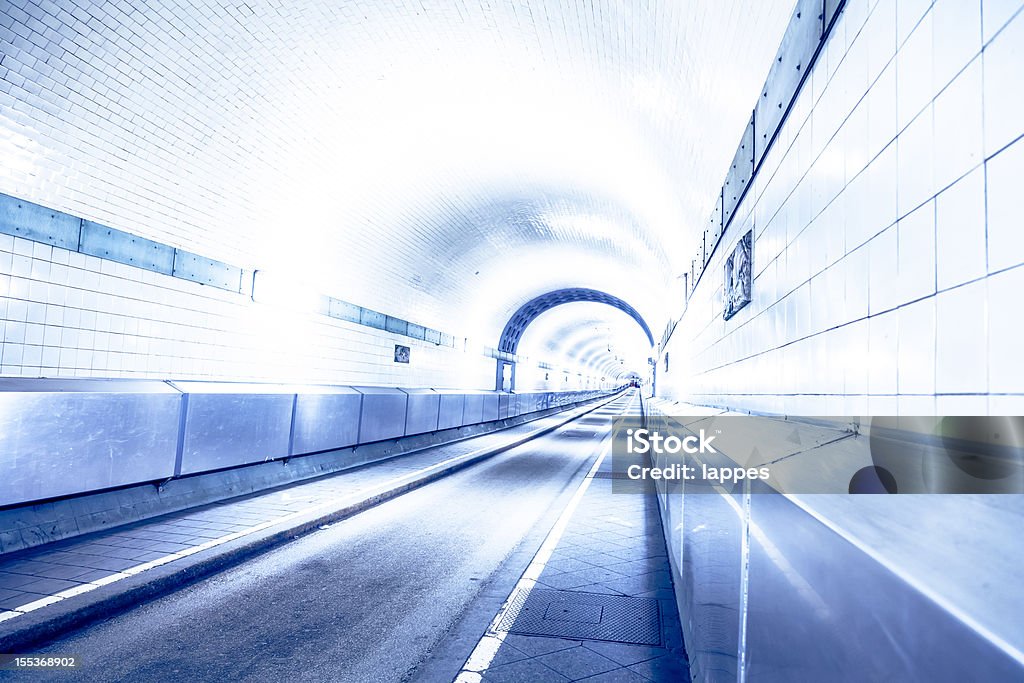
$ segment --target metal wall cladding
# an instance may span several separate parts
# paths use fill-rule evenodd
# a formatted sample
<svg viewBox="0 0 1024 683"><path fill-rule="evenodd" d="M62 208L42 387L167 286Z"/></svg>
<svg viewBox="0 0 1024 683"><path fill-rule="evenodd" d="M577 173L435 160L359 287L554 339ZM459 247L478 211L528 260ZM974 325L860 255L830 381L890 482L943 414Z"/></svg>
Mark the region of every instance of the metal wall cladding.
<svg viewBox="0 0 1024 683"><path fill-rule="evenodd" d="M326 387L299 391L296 398L291 454L298 455L353 446L358 442L362 394L356 390L348 387Z"/></svg>
<svg viewBox="0 0 1024 683"><path fill-rule="evenodd" d="M164 383L153 381L8 379L0 381L0 506L4 506L141 482L162 480L173 476L181 401L180 394Z"/></svg>
<svg viewBox="0 0 1024 683"><path fill-rule="evenodd" d="M723 225L728 225L752 178L754 165L754 120L753 115L745 128L739 145L722 189L722 198L723 202L722 215ZM715 233L710 233L707 237L704 262L709 261L718 240Z"/></svg>
<svg viewBox="0 0 1024 683"><path fill-rule="evenodd" d="M536 392L527 392L519 394L519 400L520 414L526 414L534 412L540 409L541 398L543 394Z"/></svg>
<svg viewBox="0 0 1024 683"><path fill-rule="evenodd" d="M294 392L274 393L274 386L183 382L173 384L188 395L179 474L189 474L210 471L285 457L289 455L289 448Z"/></svg>
<svg viewBox="0 0 1024 683"><path fill-rule="evenodd" d="M905 578L928 576L919 569L900 562L896 571L815 518L784 495L751 495L749 594L746 641L747 681L825 680L1021 680L1021 665L953 611L942 606ZM1002 593L1018 616L1020 601L1014 588L983 587L974 567L962 576L949 563L940 561L926 570L983 597L980 605L958 605L960 614L973 612L987 618L1003 604L998 595ZM878 506L899 503L888 517L894 525L876 525L895 544L908 523L918 530L937 514L935 496L862 496ZM975 514L974 527L983 536L993 518L984 519L975 500L959 507ZM946 598L956 604L957 590L943 591ZM996 547L1005 546L1007 537L992 538ZM965 556L978 559L982 554L963 549ZM1019 631L1019 616L1014 617L1009 628ZM990 632L1006 632L994 621ZM933 529L943 534L945 525L936 522Z"/></svg>
<svg viewBox="0 0 1024 683"><path fill-rule="evenodd" d="M481 410L481 422L493 421L500 419L500 402L498 393L485 393L483 399Z"/></svg>
<svg viewBox="0 0 1024 683"><path fill-rule="evenodd" d="M822 37L822 0L799 0L792 19L786 31L755 108L756 136L754 143L754 156L755 166L760 165L769 145L796 95ZM835 1L829 0L830 11L835 12Z"/></svg>
<svg viewBox="0 0 1024 683"><path fill-rule="evenodd" d="M479 423L483 421L485 392L467 392L465 395L465 404L463 418L463 425L470 425Z"/></svg>
<svg viewBox="0 0 1024 683"><path fill-rule="evenodd" d="M405 423L408 395L400 389L383 387L354 387L363 395L360 421L359 442L361 444L401 437L405 434Z"/></svg>
<svg viewBox="0 0 1024 683"><path fill-rule="evenodd" d="M506 419L511 416L511 395L504 392L498 393L498 419Z"/></svg>
<svg viewBox="0 0 1024 683"><path fill-rule="evenodd" d="M0 195L0 233L7 234L49 244L73 251L78 248L81 219L6 195Z"/></svg>
<svg viewBox="0 0 1024 683"><path fill-rule="evenodd" d="M460 427L464 424L463 420L465 404L465 394L458 391L438 390L439 398L439 410L438 429L440 430Z"/></svg>
<svg viewBox="0 0 1024 683"><path fill-rule="evenodd" d="M79 252L142 268L167 275L171 275L174 267L175 250L171 247L89 221L82 221L80 240L78 246Z"/></svg>
<svg viewBox="0 0 1024 683"><path fill-rule="evenodd" d="M419 434L438 430L440 403L441 396L432 389L403 389L408 397L408 401L406 413L405 435Z"/></svg>
<svg viewBox="0 0 1024 683"><path fill-rule="evenodd" d="M241 291L242 272L240 268L179 249L175 249L172 276L230 291Z"/></svg>

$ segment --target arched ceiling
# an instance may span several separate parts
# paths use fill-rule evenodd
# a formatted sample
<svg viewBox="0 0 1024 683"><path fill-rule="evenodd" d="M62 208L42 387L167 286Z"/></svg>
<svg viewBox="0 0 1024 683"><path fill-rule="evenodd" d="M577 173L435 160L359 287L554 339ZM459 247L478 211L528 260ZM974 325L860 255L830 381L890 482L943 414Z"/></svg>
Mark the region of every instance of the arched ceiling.
<svg viewBox="0 0 1024 683"><path fill-rule="evenodd" d="M327 294L492 345L516 308L539 294L565 287L590 287L620 298L637 308L658 336L668 316L670 282L690 264L696 231L704 223L792 11L793 2L579 0L400 0L393 2L250 1L225 5L199 0L165 0L128 15L106 0L84 2L61 32L75 45L72 76L82 99L101 106L40 106L28 117L16 116L0 146L6 166L3 191L241 266L300 274ZM561 307L550 314L584 324Z"/></svg>
<svg viewBox="0 0 1024 683"><path fill-rule="evenodd" d="M541 313L525 331L519 345L518 354L529 362L536 359L551 363L556 369L612 378L631 371L646 376L647 359L651 354L651 348L645 333L629 315L607 304L583 302L565 304Z"/></svg>
<svg viewBox="0 0 1024 683"><path fill-rule="evenodd" d="M653 335L648 324L633 307L624 301L597 290L581 288L565 288L546 293L527 302L516 311L504 327L498 345L498 352L515 354L520 340L526 328L541 314L558 306L576 302L593 302L611 306L628 314L643 331L651 346L655 345Z"/></svg>

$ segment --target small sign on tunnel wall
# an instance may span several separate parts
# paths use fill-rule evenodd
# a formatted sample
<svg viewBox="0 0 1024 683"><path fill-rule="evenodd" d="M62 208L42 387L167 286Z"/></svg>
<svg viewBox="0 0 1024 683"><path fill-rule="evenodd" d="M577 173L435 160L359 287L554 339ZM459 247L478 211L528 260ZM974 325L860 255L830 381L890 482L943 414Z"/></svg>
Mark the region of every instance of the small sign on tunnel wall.
<svg viewBox="0 0 1024 683"><path fill-rule="evenodd" d="M752 231L748 231L739 240L731 253L726 260L724 278L724 302L723 319L728 320L751 301L752 275Z"/></svg>
<svg viewBox="0 0 1024 683"><path fill-rule="evenodd" d="M410 361L410 347L396 344L394 351L394 362L408 364Z"/></svg>

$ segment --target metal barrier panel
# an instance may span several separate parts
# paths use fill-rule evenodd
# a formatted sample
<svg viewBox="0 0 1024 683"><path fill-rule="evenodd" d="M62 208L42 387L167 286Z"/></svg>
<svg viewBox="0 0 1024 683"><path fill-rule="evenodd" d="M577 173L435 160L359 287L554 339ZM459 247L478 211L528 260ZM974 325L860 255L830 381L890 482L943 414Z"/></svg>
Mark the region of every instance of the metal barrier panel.
<svg viewBox="0 0 1024 683"><path fill-rule="evenodd" d="M320 387L300 388L296 395L291 455L298 455L352 446L358 443L360 412L362 394L351 387L330 386Z"/></svg>
<svg viewBox="0 0 1024 683"><path fill-rule="evenodd" d="M1020 664L962 616L977 616L989 633L1019 633L1019 590L1014 581L978 588L983 580L976 559L1004 546L1016 533L1016 518L987 495L832 496L833 510L844 513L829 521L843 529L841 534L809 514L786 495L751 495L747 626L746 641L747 680L834 680L837 672L855 672L858 680L1020 681ZM988 571L1016 577L1018 570L1012 559L988 558ZM916 538L906 532L924 527L939 530L940 538ZM930 597L926 586L943 586L941 594L952 610ZM864 512L862 526L845 516ZM864 550L870 546L889 563ZM957 518L971 521L958 525Z"/></svg>
<svg viewBox="0 0 1024 683"><path fill-rule="evenodd" d="M505 419L510 417L510 401L511 397L510 394L502 392L498 394L498 419Z"/></svg>
<svg viewBox="0 0 1024 683"><path fill-rule="evenodd" d="M542 394L535 392L530 392L519 395L520 407L520 414L525 414L535 412L540 410L540 403Z"/></svg>
<svg viewBox="0 0 1024 683"><path fill-rule="evenodd" d="M435 431L438 427L440 402L440 396L431 389L403 389L408 396L408 401L404 434L409 435Z"/></svg>
<svg viewBox="0 0 1024 683"><path fill-rule="evenodd" d="M463 419L465 403L465 396L462 392L452 391L438 390L439 396L439 411L438 430L460 427L464 424Z"/></svg>
<svg viewBox="0 0 1024 683"><path fill-rule="evenodd" d="M518 417L521 413L521 407L520 396L517 394L509 394L509 417Z"/></svg>
<svg viewBox="0 0 1024 683"><path fill-rule="evenodd" d="M462 424L465 425L477 424L483 421L484 392L471 392L465 394L465 404Z"/></svg>
<svg viewBox="0 0 1024 683"><path fill-rule="evenodd" d="M363 395L360 421L359 444L401 437L405 434L405 425L408 394L396 388L376 387L354 387Z"/></svg>
<svg viewBox="0 0 1024 683"><path fill-rule="evenodd" d="M295 393L287 388L271 385L195 382L176 382L172 384L186 395L186 412L179 470L179 474L193 474L285 457L289 455L289 442L293 404Z"/></svg>
<svg viewBox="0 0 1024 683"><path fill-rule="evenodd" d="M173 477L181 399L180 394L162 381L21 379L0 379L0 506L4 506Z"/></svg>
<svg viewBox="0 0 1024 683"><path fill-rule="evenodd" d="M482 422L492 421L500 419L499 406L499 397L497 393L485 393L483 399L481 417Z"/></svg>

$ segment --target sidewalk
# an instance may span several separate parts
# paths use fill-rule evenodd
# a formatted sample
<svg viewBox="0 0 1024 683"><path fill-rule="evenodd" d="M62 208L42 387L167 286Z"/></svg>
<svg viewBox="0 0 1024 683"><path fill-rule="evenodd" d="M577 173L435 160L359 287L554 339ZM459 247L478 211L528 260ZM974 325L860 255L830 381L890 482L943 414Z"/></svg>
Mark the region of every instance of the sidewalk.
<svg viewBox="0 0 1024 683"><path fill-rule="evenodd" d="M158 597L236 563L277 543L346 517L534 438L605 404L604 400L500 431L256 494L220 502L6 555L0 555L0 652L16 651L111 613Z"/></svg>
<svg viewBox="0 0 1024 683"><path fill-rule="evenodd" d="M605 457L597 462L514 591L464 666L455 683L560 683L571 681L606 683L690 680L656 496L633 493L613 493L610 454Z"/></svg>

